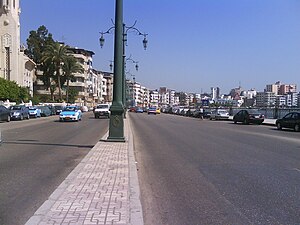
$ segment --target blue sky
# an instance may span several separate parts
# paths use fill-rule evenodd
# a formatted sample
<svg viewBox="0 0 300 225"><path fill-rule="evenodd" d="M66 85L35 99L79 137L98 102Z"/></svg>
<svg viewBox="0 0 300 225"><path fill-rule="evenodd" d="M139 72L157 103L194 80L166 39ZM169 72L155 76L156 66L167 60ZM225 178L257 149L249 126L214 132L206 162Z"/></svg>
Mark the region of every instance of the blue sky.
<svg viewBox="0 0 300 225"><path fill-rule="evenodd" d="M148 49L144 50L142 44L143 37L131 32L128 35L128 45L126 49L126 55L139 62L139 72L135 71L133 64L128 63L127 68L136 77L136 81L151 89L156 89L163 86L179 91L194 92L210 92L210 87L220 87L222 93L228 93L230 89L241 85L245 90L252 88L262 92L266 85L280 81L284 83L295 83L300 88L300 0L153 0L124 0L124 23L129 27L137 21L136 27L142 32L148 33ZM113 34L105 36L105 46L101 49L99 45L99 32L108 30L113 25L110 19L114 19L115 1L111 0L21 0L21 41L25 43L30 31L35 29L44 24L57 41L62 41L71 46L82 48L95 52L93 59L93 67L98 70L109 71L109 64L113 57Z"/></svg>

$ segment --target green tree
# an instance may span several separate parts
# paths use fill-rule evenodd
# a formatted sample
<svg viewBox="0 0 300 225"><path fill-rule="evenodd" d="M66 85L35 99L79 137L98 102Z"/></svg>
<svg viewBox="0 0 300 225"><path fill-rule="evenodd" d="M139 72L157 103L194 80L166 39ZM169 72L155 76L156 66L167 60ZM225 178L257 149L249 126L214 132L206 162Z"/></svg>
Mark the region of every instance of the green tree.
<svg viewBox="0 0 300 225"><path fill-rule="evenodd" d="M29 100L29 95L28 88L24 87L20 87L17 83L13 81L9 81L2 78L0 78L0 100L2 100L4 101L8 99L10 101L18 102L19 103L23 101L25 102Z"/></svg>
<svg viewBox="0 0 300 225"><path fill-rule="evenodd" d="M79 91L73 88L70 88L69 91L69 103L73 104L74 102L75 104L76 96L78 96Z"/></svg>
<svg viewBox="0 0 300 225"><path fill-rule="evenodd" d="M84 68L79 64L74 56L70 55L69 55L65 58L64 63L62 69L63 69L64 75L63 73L65 79L67 83L66 94L66 102L69 102L69 83L70 81L74 82L75 81L75 77L74 74L77 73L82 73L84 72Z"/></svg>
<svg viewBox="0 0 300 225"><path fill-rule="evenodd" d="M47 62L43 62L42 59L43 54L48 46L53 44L54 42L53 38L51 33L48 32L47 28L43 25L36 30L38 31L30 31L30 35L27 39L27 49L25 50L25 54L30 58L37 64L37 68L36 72L40 70L43 74L43 76L39 79L42 80L45 86L45 88L49 90L51 85L51 82L54 76L55 71L55 67L51 63ZM50 91L51 95L51 99L53 99L53 92Z"/></svg>
<svg viewBox="0 0 300 225"><path fill-rule="evenodd" d="M62 100L62 95L61 88L62 90L61 74L62 66L64 61L67 56L68 53L67 46L58 42L54 42L54 44L49 45L45 50L45 51L43 54L42 61L45 63L53 63L55 70L55 79L56 79L59 92L59 99Z"/></svg>
<svg viewBox="0 0 300 225"><path fill-rule="evenodd" d="M48 32L47 28L43 25L39 27L37 31L30 31L30 35L27 39L27 48L25 51L26 55L34 61L38 66L42 63L42 59L43 53L47 47L48 46L54 43L54 41L52 37L52 34Z"/></svg>

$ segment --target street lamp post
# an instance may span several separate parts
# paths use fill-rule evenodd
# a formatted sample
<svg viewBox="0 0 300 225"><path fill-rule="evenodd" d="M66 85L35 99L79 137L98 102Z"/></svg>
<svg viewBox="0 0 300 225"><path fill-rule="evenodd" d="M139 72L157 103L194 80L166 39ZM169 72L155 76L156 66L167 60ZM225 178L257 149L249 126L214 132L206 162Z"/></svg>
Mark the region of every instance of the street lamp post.
<svg viewBox="0 0 300 225"><path fill-rule="evenodd" d="M127 33L130 29L136 31L138 35L144 35L143 46L146 51L148 41L146 40L147 33L142 33L135 27L136 21L132 27L127 27L123 22L123 0L116 0L115 15L115 26L110 28L107 32L100 32L101 36L99 40L101 48L103 47L105 40L103 35L110 32L113 28L115 30L114 51L114 73L113 96L113 102L111 108L110 107L111 114L109 126L109 135L106 141L125 142L124 133L124 118L126 95L125 87L126 83L124 65L125 67L125 47L127 39Z"/></svg>
<svg viewBox="0 0 300 225"><path fill-rule="evenodd" d="M110 107L111 114L109 126L109 135L106 141L119 142L125 142L124 133L124 124L123 117L124 109L122 99L122 78L123 64L122 59L123 51L122 47L123 37L123 0L116 0L115 19L115 29L114 52L114 73L113 96L113 100L111 108ZM101 37L100 42L101 44Z"/></svg>

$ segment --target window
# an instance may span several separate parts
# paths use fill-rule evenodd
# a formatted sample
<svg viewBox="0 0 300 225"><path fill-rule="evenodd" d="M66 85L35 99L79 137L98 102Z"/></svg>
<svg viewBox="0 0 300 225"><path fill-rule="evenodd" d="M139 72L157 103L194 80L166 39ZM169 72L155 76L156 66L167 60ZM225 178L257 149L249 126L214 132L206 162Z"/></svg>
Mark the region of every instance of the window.
<svg viewBox="0 0 300 225"><path fill-rule="evenodd" d="M15 0L13 0L13 6L15 10L15 6L17 6L15 4Z"/></svg>
<svg viewBox="0 0 300 225"><path fill-rule="evenodd" d="M6 66L6 72L5 76L7 80L10 80L10 51L9 47L5 47L5 51L6 59L5 58L6 64L5 62Z"/></svg>

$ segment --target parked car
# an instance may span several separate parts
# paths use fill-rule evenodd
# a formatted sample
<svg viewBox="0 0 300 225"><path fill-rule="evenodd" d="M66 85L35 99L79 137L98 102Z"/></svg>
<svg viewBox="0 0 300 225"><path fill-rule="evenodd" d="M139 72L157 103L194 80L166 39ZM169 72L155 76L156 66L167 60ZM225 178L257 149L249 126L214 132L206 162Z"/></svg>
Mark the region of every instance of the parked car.
<svg viewBox="0 0 300 225"><path fill-rule="evenodd" d="M32 117L36 118L41 117L41 110L39 108L32 106L30 106L29 108L28 106L29 112L30 117Z"/></svg>
<svg viewBox="0 0 300 225"><path fill-rule="evenodd" d="M241 110L236 114L234 115L233 119L234 123L241 122L244 124L262 124L264 120L264 115L258 111L253 109L247 109L245 110Z"/></svg>
<svg viewBox="0 0 300 225"><path fill-rule="evenodd" d="M81 120L82 118L82 113L79 107L75 106L68 106L63 109L64 110L60 113L59 117L59 121L77 121L77 122Z"/></svg>
<svg viewBox="0 0 300 225"><path fill-rule="evenodd" d="M55 114L58 115L62 112L63 108L64 107L60 105L56 105L55 107L54 105L55 110Z"/></svg>
<svg viewBox="0 0 300 225"><path fill-rule="evenodd" d="M54 106L52 105L45 105L50 109L51 115L56 115L56 110Z"/></svg>
<svg viewBox="0 0 300 225"><path fill-rule="evenodd" d="M11 113L10 111L10 116L12 120L18 120L29 119L30 117L29 113L29 109L25 106L23 105L14 105L16 106L11 106L10 109Z"/></svg>
<svg viewBox="0 0 300 225"><path fill-rule="evenodd" d="M1 121L5 121L10 122L11 118L10 111L9 109L2 105L0 105L0 119Z"/></svg>
<svg viewBox="0 0 300 225"><path fill-rule="evenodd" d="M229 114L227 110L223 109L215 109L217 110L213 110L210 115L210 120L225 120L229 119Z"/></svg>
<svg viewBox="0 0 300 225"><path fill-rule="evenodd" d="M39 106L36 108L40 109L41 113L40 111L42 117L48 117L48 116L52 115L52 113L50 109L48 108L50 107L44 106Z"/></svg>
<svg viewBox="0 0 300 225"><path fill-rule="evenodd" d="M297 132L299 132L300 130L300 113L298 112L291 112L287 114L282 118L276 120L276 125L278 130L282 130L282 128L288 128L293 129Z"/></svg>
<svg viewBox="0 0 300 225"><path fill-rule="evenodd" d="M157 113L156 109L157 111L156 107L149 107L148 112L148 114L152 114L156 115Z"/></svg>

